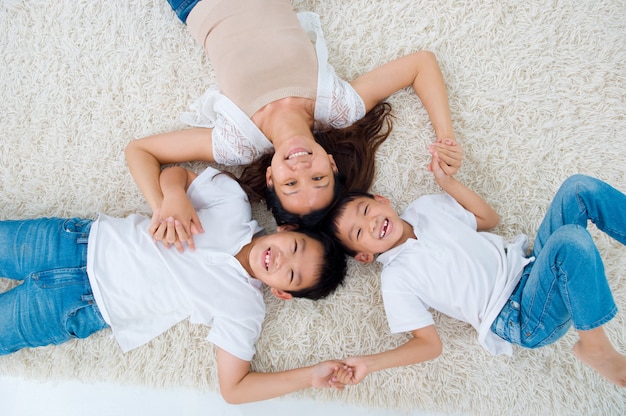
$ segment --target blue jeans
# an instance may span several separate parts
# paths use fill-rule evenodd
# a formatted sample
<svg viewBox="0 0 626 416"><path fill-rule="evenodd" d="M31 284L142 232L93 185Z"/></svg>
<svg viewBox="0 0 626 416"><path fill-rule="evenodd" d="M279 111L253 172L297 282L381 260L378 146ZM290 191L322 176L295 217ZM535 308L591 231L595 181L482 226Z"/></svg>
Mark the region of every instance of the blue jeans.
<svg viewBox="0 0 626 416"><path fill-rule="evenodd" d="M168 0L168 2L179 18L182 22L186 24L187 17L191 11L200 0Z"/></svg>
<svg viewBox="0 0 626 416"><path fill-rule="evenodd" d="M565 181L555 196L538 231L533 250L536 260L525 267L521 280L491 327L492 331L508 342L530 348L537 348L554 342L564 335L572 324L576 330L589 330L602 325L614 317L617 311L605 274L601 257L586 227L589 219L601 230L621 243L626 245L626 195L600 180L582 175L574 175Z"/></svg>
<svg viewBox="0 0 626 416"><path fill-rule="evenodd" d="M43 218L34 220L14 221L0 221L0 276L20 281L19 285L0 295L0 354L8 354L23 348L62 343L72 338L83 338L107 326L94 301L86 270L87 242L92 220L84 219Z"/></svg>

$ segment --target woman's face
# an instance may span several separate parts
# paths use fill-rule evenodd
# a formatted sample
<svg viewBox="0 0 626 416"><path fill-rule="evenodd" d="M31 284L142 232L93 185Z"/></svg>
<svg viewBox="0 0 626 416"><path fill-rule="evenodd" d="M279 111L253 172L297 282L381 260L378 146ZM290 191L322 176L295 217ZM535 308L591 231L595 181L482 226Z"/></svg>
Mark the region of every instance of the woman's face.
<svg viewBox="0 0 626 416"><path fill-rule="evenodd" d="M335 182L334 174L338 171L332 155L327 154L323 147L312 138L301 136L295 136L281 144L275 151L271 164L267 169L266 178L268 187L273 187L284 209L294 214L305 215L313 211L327 207L332 202Z"/></svg>

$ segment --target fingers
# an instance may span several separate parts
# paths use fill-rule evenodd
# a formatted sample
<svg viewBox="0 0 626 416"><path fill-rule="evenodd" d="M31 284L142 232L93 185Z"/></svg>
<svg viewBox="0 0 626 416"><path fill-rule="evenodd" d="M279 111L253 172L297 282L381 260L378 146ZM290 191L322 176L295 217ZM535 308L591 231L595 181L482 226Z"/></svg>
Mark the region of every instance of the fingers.
<svg viewBox="0 0 626 416"><path fill-rule="evenodd" d="M335 370L334 374L330 381L332 388L338 388L343 389L347 385L352 384L356 384L354 377L354 371L352 367L344 365Z"/></svg>
<svg viewBox="0 0 626 416"><path fill-rule="evenodd" d="M195 250L195 244L193 239L194 229L196 234L200 233L195 226L191 226L189 232L181 222L170 217L164 220L161 220L152 235L155 242L160 241L166 248L170 248L173 245L180 253L184 252L185 246L184 248L185 243L191 251ZM156 225L151 224L149 231Z"/></svg>
<svg viewBox="0 0 626 416"><path fill-rule="evenodd" d="M191 219L190 224L189 231L193 234L205 233L204 232L204 230L197 214L198 213L194 211L194 213Z"/></svg>
<svg viewBox="0 0 626 416"><path fill-rule="evenodd" d="M429 145L429 150L438 152L442 160L449 165L454 166L458 168L462 165L463 153L462 147L455 142L449 139Z"/></svg>
<svg viewBox="0 0 626 416"><path fill-rule="evenodd" d="M185 242L190 250L193 251L195 250L195 244L193 238L193 230L197 228L195 226L191 226L191 232L188 233L186 229L183 226L181 222L175 220L175 226L178 237L178 242L180 247L179 251L181 252L185 249L182 248L182 242Z"/></svg>
<svg viewBox="0 0 626 416"><path fill-rule="evenodd" d="M455 142L449 139L446 139L440 142L429 145L429 152L433 155L433 159L437 159L437 163L439 167L446 175L451 176L457 173L458 169L461 167L463 155L462 148ZM434 171L434 160L428 167L429 171Z"/></svg>

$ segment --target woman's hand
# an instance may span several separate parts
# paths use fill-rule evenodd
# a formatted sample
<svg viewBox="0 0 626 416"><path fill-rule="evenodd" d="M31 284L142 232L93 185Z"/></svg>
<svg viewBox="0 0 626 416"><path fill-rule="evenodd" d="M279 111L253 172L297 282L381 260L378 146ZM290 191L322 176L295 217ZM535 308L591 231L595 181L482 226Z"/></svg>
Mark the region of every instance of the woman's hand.
<svg viewBox="0 0 626 416"><path fill-rule="evenodd" d="M462 165L463 153L461 146L453 139L444 139L430 145L429 146L429 151L433 157L437 155L439 166L444 173L449 176L454 176ZM433 171L431 163L428 168Z"/></svg>

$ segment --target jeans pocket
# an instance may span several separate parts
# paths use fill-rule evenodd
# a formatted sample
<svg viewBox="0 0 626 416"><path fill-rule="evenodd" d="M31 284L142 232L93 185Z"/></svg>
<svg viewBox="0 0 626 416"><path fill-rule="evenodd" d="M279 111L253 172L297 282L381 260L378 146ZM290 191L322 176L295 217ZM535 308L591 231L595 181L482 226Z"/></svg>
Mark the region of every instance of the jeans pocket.
<svg viewBox="0 0 626 416"><path fill-rule="evenodd" d="M83 243L87 243L91 226L94 221L90 219L76 218L72 218L66 220L62 225L62 230L64 231L63 236L72 240L75 240L77 244Z"/></svg>
<svg viewBox="0 0 626 416"><path fill-rule="evenodd" d="M490 330L503 339L513 344L521 345L520 318L520 304L514 300L508 300L498 316L494 321Z"/></svg>
<svg viewBox="0 0 626 416"><path fill-rule="evenodd" d="M98 331L107 327L108 326L101 315L93 297L90 299L86 299L86 303L69 312L66 318L65 326L67 331L72 337L85 338Z"/></svg>

